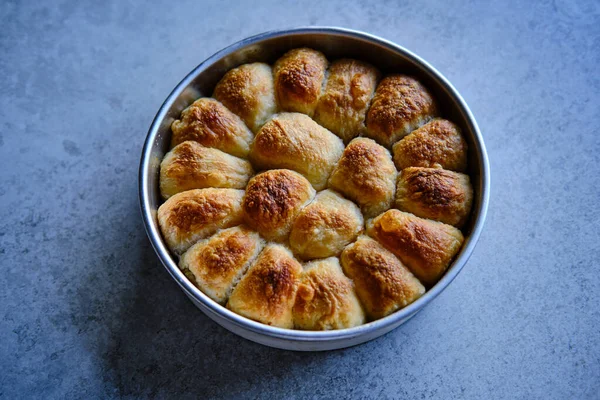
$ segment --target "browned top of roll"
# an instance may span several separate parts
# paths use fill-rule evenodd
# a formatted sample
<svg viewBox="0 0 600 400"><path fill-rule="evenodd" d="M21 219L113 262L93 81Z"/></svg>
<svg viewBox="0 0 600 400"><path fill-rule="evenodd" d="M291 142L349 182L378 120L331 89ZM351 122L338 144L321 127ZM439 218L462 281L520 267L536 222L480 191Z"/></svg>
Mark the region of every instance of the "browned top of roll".
<svg viewBox="0 0 600 400"><path fill-rule="evenodd" d="M244 192L243 190L217 188L208 188L204 189L195 189L179 193L173 196L160 206L157 215L160 227L170 249L178 254L184 251L197 241L204 238L222 228L230 227L241 223L243 217L241 203Z"/></svg>
<svg viewBox="0 0 600 400"><path fill-rule="evenodd" d="M343 152L344 146L341 140L335 135L319 125L306 115L299 113L291 113L285 112L276 115L263 126L257 134L251 149L250 158L258 168L286 168L298 172L308 179L318 191L326 186L329 175Z"/></svg>
<svg viewBox="0 0 600 400"><path fill-rule="evenodd" d="M239 226L223 230L211 237L195 244L183 255L180 261L180 267L191 272L198 287L205 293L219 303L224 304L234 283L238 279L248 266L249 262L254 259L263 247L263 241L257 233L243 226Z"/></svg>
<svg viewBox="0 0 600 400"><path fill-rule="evenodd" d="M187 140L195 141L207 147L213 147L235 156L242 157L247 156L253 135L240 118L229 110L217 100L210 98L200 98L182 112L180 119L173 122L171 127L172 133L171 148Z"/></svg>
<svg viewBox="0 0 600 400"><path fill-rule="evenodd" d="M372 217L390 208L395 190L395 183L397 172L391 158L389 151L368 138L356 138L349 143L330 178L330 186L334 188L359 204L366 217Z"/></svg>
<svg viewBox="0 0 600 400"><path fill-rule="evenodd" d="M213 187L243 189L254 172L251 164L247 161L233 156L214 148L210 148L193 141L187 141L178 145L165 155L160 168L160 188L163 198L167 198L175 194L186 190Z"/></svg>
<svg viewBox="0 0 600 400"><path fill-rule="evenodd" d="M463 172L467 169L467 144L461 134L460 129L456 124L444 119L435 119L412 132L393 146L394 161L396 166L399 170L408 167L441 167L445 169Z"/></svg>
<svg viewBox="0 0 600 400"><path fill-rule="evenodd" d="M297 213L314 197L315 192L310 183L302 175L290 170L280 169L278 170L270 170L257 175L251 179L246 189L243 207L248 224L258 230L265 238L278 241L285 240Z"/></svg>
<svg viewBox="0 0 600 400"><path fill-rule="evenodd" d="M352 281L344 275L337 258L331 257L324 259L316 260L305 265L296 297L296 301L293 309L295 326L300 329L315 330L340 329L356 326L365 322L365 315L356 295Z"/></svg>
<svg viewBox="0 0 600 400"><path fill-rule="evenodd" d="M307 48L300 48L291 50L277 60L274 66L274 80L276 97L281 110L299 112L312 116L320 96L326 69L328 64L327 60L321 52Z"/></svg>
<svg viewBox="0 0 600 400"><path fill-rule="evenodd" d="M396 257L377 242L363 235L354 243L345 248L341 256L341 262L345 272L355 283L357 292L370 318L375 319L381 318L411 303L417 299L425 292L425 288L403 264Z"/></svg>
<svg viewBox="0 0 600 400"><path fill-rule="evenodd" d="M332 63L328 71L327 83L315 111L315 120L326 128L330 130L341 138L347 143L353 138L365 131L365 116L380 75L378 70L370 64L361 61L349 59L341 59Z"/></svg>
<svg viewBox="0 0 600 400"><path fill-rule="evenodd" d="M390 210L376 218L368 224L367 231L369 235L375 238L402 260L417 277L426 285L433 285L439 280L462 245L464 239L461 231L454 227L443 223L421 218L409 213L396 210Z"/></svg>
<svg viewBox="0 0 600 400"><path fill-rule="evenodd" d="M256 132L276 110L276 106L272 72L271 68L268 64L262 63L249 63L229 70L218 83L214 90L214 97L221 102L244 121L253 132Z"/></svg>
<svg viewBox="0 0 600 400"><path fill-rule="evenodd" d="M402 170L398 178L396 198L396 205L399 209L410 212L418 216L439 221L459 227L463 225L470 212L473 196L473 192L468 175L436 168L409 167Z"/></svg>
<svg viewBox="0 0 600 400"><path fill-rule="evenodd" d="M293 328L292 310L300 277L302 272L302 267L285 247L277 244L269 244L264 249L233 291L226 307L242 315L266 324L286 328Z"/></svg>
<svg viewBox="0 0 600 400"><path fill-rule="evenodd" d="M436 105L432 96L428 91L418 80L406 75L390 75L383 79L378 85L366 118L367 136L376 140L385 147L390 148L393 143L432 118L437 112Z"/></svg>

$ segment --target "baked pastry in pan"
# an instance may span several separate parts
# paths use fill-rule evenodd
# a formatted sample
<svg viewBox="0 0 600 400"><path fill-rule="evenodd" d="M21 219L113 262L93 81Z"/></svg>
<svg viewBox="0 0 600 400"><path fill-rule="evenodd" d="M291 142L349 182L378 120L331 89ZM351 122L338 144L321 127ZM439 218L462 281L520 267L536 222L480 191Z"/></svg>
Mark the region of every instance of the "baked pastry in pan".
<svg viewBox="0 0 600 400"><path fill-rule="evenodd" d="M339 191L359 205L366 218L371 218L390 208L393 200L397 173L389 151L369 138L356 138L349 143L331 176L329 182L331 187Z"/></svg>
<svg viewBox="0 0 600 400"><path fill-rule="evenodd" d="M273 70L275 91L277 101L281 110L302 113L312 116L320 98L323 85L328 64L326 57L320 52L309 48L300 48L291 50L278 59L274 66Z"/></svg>
<svg viewBox="0 0 600 400"><path fill-rule="evenodd" d="M346 143L365 131L365 116L378 81L380 75L378 70L365 62L349 59L342 59L332 63L329 69L326 86L317 106L314 117L315 121L339 136Z"/></svg>
<svg viewBox="0 0 600 400"><path fill-rule="evenodd" d="M379 242L399 258L413 273L421 282L428 286L435 284L441 277L448 267L451 261L461 248L464 238L460 230L452 226L439 222L418 217L412 214L396 210L390 210L368 222L367 233Z"/></svg>
<svg viewBox="0 0 600 400"><path fill-rule="evenodd" d="M437 118L415 130L393 145L393 156L396 167L400 170L409 167L430 167L441 168L465 173L467 165L467 144L461 134L460 128L455 124L447 120Z"/></svg>
<svg viewBox="0 0 600 400"><path fill-rule="evenodd" d="M468 175L456 172L433 168L411 167L402 170L398 176L395 200L395 205L398 209L409 212L421 217L443 222L461 228L464 224L469 215L473 198L473 190Z"/></svg>
<svg viewBox="0 0 600 400"><path fill-rule="evenodd" d="M206 238L221 229L235 226L243 223L242 201L244 194L244 190L220 188L204 188L191 190L179 193L171 197L158 208L157 219L163 235L169 248L177 254L181 254L197 241Z"/></svg>
<svg viewBox="0 0 600 400"><path fill-rule="evenodd" d="M265 171L257 175L250 180L243 201L243 209L246 222L267 239L281 242L286 240L295 219L300 212L315 196L315 191L308 181L302 176L294 171L283 169Z"/></svg>
<svg viewBox="0 0 600 400"><path fill-rule="evenodd" d="M339 194L331 190L325 190L318 193L313 201L301 211L294 221L289 238L290 245L295 254L302 259L308 260L318 258L325 258L339 255L343 248L355 239L363 231L364 220L359 208L351 201L346 199Z"/></svg>
<svg viewBox="0 0 600 400"><path fill-rule="evenodd" d="M233 113L217 100L210 98L201 98L182 111L180 119L174 121L171 126L172 131L171 148L187 140L195 141L206 147L215 148L237 157L247 157L253 136L250 130L238 116Z"/></svg>
<svg viewBox="0 0 600 400"><path fill-rule="evenodd" d="M182 111L180 118L172 123L172 147L162 160L159 187L165 201L156 214L166 245L179 260L179 266L191 282L214 301L247 318L281 328L311 330L345 329L387 316L415 302L441 278L465 242L461 229L468 224L474 193L468 174L468 147L457 124L440 117L436 98L416 77L395 73L384 77L373 65L349 58L329 61L319 50L298 47L282 55L272 67L264 63L242 64L225 73L214 89L213 98L202 97Z"/></svg>
<svg viewBox="0 0 600 400"><path fill-rule="evenodd" d="M294 324L292 310L303 269L301 265L287 248L278 244L268 244L259 255L248 271L242 278L233 291L227 303L227 307L236 313L266 324L284 328L293 328Z"/></svg>
<svg viewBox="0 0 600 400"><path fill-rule="evenodd" d="M373 239L361 235L357 241L350 245L342 252L341 261L344 271L355 283L358 295L370 319L378 319L386 316L399 309L404 307L413 302L424 294L425 289L419 281L400 261L397 257Z"/></svg>
<svg viewBox="0 0 600 400"><path fill-rule="evenodd" d="M250 263L254 261L264 246L265 242L258 233L244 226L238 226L222 230L216 234L195 244L182 255L179 265L182 270L186 271L196 285L211 298L221 304L225 304L234 286L246 271Z"/></svg>
<svg viewBox="0 0 600 400"><path fill-rule="evenodd" d="M227 72L223 78L217 84L214 91L214 98L222 102L227 108L240 117L253 132L257 131L277 110L275 98L273 77L271 67L264 63L252 63L242 65Z"/></svg>
<svg viewBox="0 0 600 400"><path fill-rule="evenodd" d="M264 125L257 133L251 148L250 159L257 168L264 169L287 168L298 172L308 179L317 191L326 187L330 173L341 156L344 149L343 142L335 135L319 125L306 115L298 113L282 113L275 116Z"/></svg>
<svg viewBox="0 0 600 400"><path fill-rule="evenodd" d="M338 257L331 257L310 262L305 264L296 296L293 312L294 325L297 329L312 330L324 330L348 328L365 323L365 314L355 292L354 283L342 271Z"/></svg>
<svg viewBox="0 0 600 400"><path fill-rule="evenodd" d="M415 78L405 75L390 75L382 80L378 85L366 118L366 135L374 139L387 148L391 148L392 144L427 122L437 115L437 107L434 99L430 92Z"/></svg>
<svg viewBox="0 0 600 400"><path fill-rule="evenodd" d="M160 167L160 187L161 195L166 199L180 192L192 189L213 188L225 188L244 189L249 179L255 174L251 164L246 160L235 157L216 149L205 147L196 142L187 141L178 145L165 155Z"/></svg>

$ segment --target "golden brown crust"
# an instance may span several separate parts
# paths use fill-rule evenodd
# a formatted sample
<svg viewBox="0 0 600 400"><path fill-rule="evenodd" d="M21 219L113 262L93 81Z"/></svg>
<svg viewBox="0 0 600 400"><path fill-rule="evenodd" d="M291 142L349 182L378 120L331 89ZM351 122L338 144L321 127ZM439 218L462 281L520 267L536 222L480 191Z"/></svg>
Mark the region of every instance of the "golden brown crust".
<svg viewBox="0 0 600 400"><path fill-rule="evenodd" d="M247 187L243 203L243 207L245 218L248 224L255 229L265 238L281 242L286 240L294 220L298 214L315 196L315 191L308 181L301 175L291 170L281 169L277 170L270 170L257 175L251 179Z"/></svg>
<svg viewBox="0 0 600 400"><path fill-rule="evenodd" d="M396 210L390 210L376 218L368 224L367 231L370 236L376 239L399 258L425 285L432 286L440 279L461 247L464 240L462 233L457 228L443 223L420 218L412 214Z"/></svg>
<svg viewBox="0 0 600 400"><path fill-rule="evenodd" d="M220 101L230 110L241 118L254 133L275 113L277 109L275 99L273 79L271 67L264 63L251 63L249 64L244 64L236 68L229 70L219 82L215 88L213 96Z"/></svg>
<svg viewBox="0 0 600 400"><path fill-rule="evenodd" d="M160 167L160 183L161 195L166 199L177 193L192 189L200 189L209 187L243 189L254 172L251 165L248 161L235 157L216 149L205 147L196 142L187 141L178 145L165 155Z"/></svg>
<svg viewBox="0 0 600 400"><path fill-rule="evenodd" d="M365 131L365 116L380 75L378 70L369 64L360 61L348 59L334 61L330 66L326 85L315 111L315 121L332 131L347 143L352 139Z"/></svg>
<svg viewBox="0 0 600 400"><path fill-rule="evenodd" d="M356 138L349 143L330 178L329 185L360 205L366 218L375 216L391 207L395 190L395 184L397 172L391 158L390 152L369 138Z"/></svg>
<svg viewBox="0 0 600 400"><path fill-rule="evenodd" d="M300 263L292 256L291 252L281 245L275 244L268 244L259 255L255 262L234 289L227 304L228 308L237 313L251 319L270 325L285 328L293 328L293 319L292 310L302 270Z"/></svg>
<svg viewBox="0 0 600 400"><path fill-rule="evenodd" d="M445 169L463 172L467 169L467 144L461 134L460 128L452 122L442 119L436 119L415 130L398 142L393 145L393 156L396 167L400 170L409 167L431 167L436 168L440 167Z"/></svg>
<svg viewBox="0 0 600 400"><path fill-rule="evenodd" d="M211 237L195 244L182 255L179 265L183 271L188 271L192 274L194 283L206 294L214 300L224 305L233 287L244 273L249 265L258 255L264 246L264 242L257 233L243 226L240 226L223 230Z"/></svg>
<svg viewBox="0 0 600 400"><path fill-rule="evenodd" d="M330 190L324 190L316 195L315 200L301 211L292 226L289 239L290 246L296 255L306 260L317 258L323 258L339 255L343 248L352 241L362 232L364 223L362 215L358 207L353 203Z"/></svg>
<svg viewBox="0 0 600 400"><path fill-rule="evenodd" d="M344 271L355 283L356 290L368 316L372 319L378 319L386 316L406 306L422 296L425 289L418 279L389 251L372 239L362 236L354 243L350 245L342 252L341 261Z"/></svg>
<svg viewBox="0 0 600 400"><path fill-rule="evenodd" d="M417 216L443 222L460 228L464 225L470 213L473 197L473 192L468 175L447 170L432 168L410 167L402 170L398 177L395 204L400 210L409 212Z"/></svg>
<svg viewBox="0 0 600 400"><path fill-rule="evenodd" d="M325 330L349 328L363 324L365 320L365 316L355 292L353 282L342 273L338 258L333 257L325 259L314 261L305 265L296 296L296 300L293 308L294 324L297 329L310 330Z"/></svg>
<svg viewBox="0 0 600 400"><path fill-rule="evenodd" d="M273 69L274 73L274 82L276 96L280 110L298 112L312 116L319 100L328 62L324 55L318 51L307 48L298 48L289 51L276 62Z"/></svg>
<svg viewBox="0 0 600 400"><path fill-rule="evenodd" d="M367 114L366 121L366 136L371 137L387 148L391 148L392 144L415 129L432 119L437 113L437 108L433 97L429 92L417 79L404 75L390 75L383 79L378 86Z"/></svg>
<svg viewBox="0 0 600 400"><path fill-rule="evenodd" d="M181 254L197 241L214 233L219 229L231 227L239 224L243 221L242 200L244 194L243 190L219 188L208 188L191 190L174 195L159 207L157 215L160 228L170 250L177 254Z"/></svg>
<svg viewBox="0 0 600 400"><path fill-rule="evenodd" d="M183 142L190 140L195 141L207 147L216 148L229 154L240 157L246 157L249 151L250 143L253 139L253 135L240 118L227 109L224 105L212 98L200 98L182 112L180 119L173 122L171 127L172 131L171 148Z"/></svg>
<svg viewBox="0 0 600 400"><path fill-rule="evenodd" d="M274 117L263 126L257 134L251 149L250 158L257 167L262 169L279 168L285 168L293 170L305 176L318 191L326 186L328 178L336 163L340 158L344 148L342 141L332 133L320 126L309 117L299 113L280 113Z"/></svg>

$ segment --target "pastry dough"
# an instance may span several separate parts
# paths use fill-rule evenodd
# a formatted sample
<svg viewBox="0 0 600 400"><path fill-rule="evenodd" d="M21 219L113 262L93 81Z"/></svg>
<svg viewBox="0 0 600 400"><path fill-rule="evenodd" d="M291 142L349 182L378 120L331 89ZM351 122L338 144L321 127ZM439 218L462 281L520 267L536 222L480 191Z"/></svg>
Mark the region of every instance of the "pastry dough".
<svg viewBox="0 0 600 400"><path fill-rule="evenodd" d="M290 170L280 169L278 170L270 170L257 175L251 179L247 187L243 203L243 207L245 218L248 224L267 239L281 242L286 240L294 220L298 214L314 197L316 192L307 180L302 175Z"/></svg>
<svg viewBox="0 0 600 400"><path fill-rule="evenodd" d="M355 204L331 190L325 190L317 194L313 202L303 209L293 223L289 239L290 246L296 255L306 260L317 258L324 258L339 255L343 248L357 237L363 230L364 223L362 214Z"/></svg>
<svg viewBox="0 0 600 400"><path fill-rule="evenodd" d="M441 119L436 119L415 130L398 142L393 145L393 156L396 167L400 170L411 166L418 167L439 167L460 172L464 172L467 167L467 144L463 138L459 127L455 124L447 120Z"/></svg>
<svg viewBox="0 0 600 400"><path fill-rule="evenodd" d="M318 51L306 48L297 48L289 51L276 62L273 69L274 73L274 81L276 97L278 101L279 109L286 111L290 111L303 113L312 116L319 100L328 63L324 55Z"/></svg>
<svg viewBox="0 0 600 400"><path fill-rule="evenodd" d="M310 330L325 330L349 328L365 323L365 316L355 292L353 283L342 271L337 256L311 262L306 264L299 285L293 310L294 325L297 329Z"/></svg>
<svg viewBox="0 0 600 400"><path fill-rule="evenodd" d="M195 189L179 193L171 197L159 207L157 217L163 236L169 248L177 254L181 254L197 241L215 233L219 229L226 228L238 225L243 221L243 214L241 205L244 194L243 190L219 188L208 188L206 189Z"/></svg>
<svg viewBox="0 0 600 400"><path fill-rule="evenodd" d="M293 328L293 315L292 310L296 297L296 293L302 272L302 266L292 255L290 251L280 244L268 244L259 255L255 262L234 289L227 304L228 308L237 313L246 317L266 324L284 328Z"/></svg>
<svg viewBox="0 0 600 400"><path fill-rule="evenodd" d="M376 239L399 258L415 275L425 285L432 286L440 279L454 257L460 249L464 240L461 231L454 227L446 224L421 218L409 213L396 210L389 210L368 223L367 231L370 236Z"/></svg>
<svg viewBox="0 0 600 400"><path fill-rule="evenodd" d="M210 98L200 98L182 112L180 119L173 122L171 127L172 131L171 148L183 142L190 140L195 141L207 147L216 148L229 154L240 157L246 157L249 151L250 144L253 138L253 134L239 117L231 112L217 100Z"/></svg>
<svg viewBox="0 0 600 400"><path fill-rule="evenodd" d="M390 152L369 138L356 138L349 143L331 176L329 182L330 187L336 189L350 199L358 203L366 218L373 217L390 208L394 197L397 172L391 158Z"/></svg>
<svg viewBox="0 0 600 400"><path fill-rule="evenodd" d="M319 101L314 117L317 122L337 135L347 143L352 139L365 131L365 116L378 81L380 75L378 70L369 64L360 61L349 59L342 59L332 63L329 69L325 89Z"/></svg>
<svg viewBox="0 0 600 400"><path fill-rule="evenodd" d="M160 168L160 183L161 195L166 199L177 193L188 190L206 188L210 187L244 189L249 179L254 173L252 166L248 161L235 157L216 149L205 147L196 142L187 141L178 145L165 155Z"/></svg>
<svg viewBox="0 0 600 400"><path fill-rule="evenodd" d="M282 113L277 115L263 126L257 134L251 149L250 158L255 166L261 169L288 168L298 172L307 178L316 190L320 190L326 187L329 176L344 149L342 141L333 134L313 121L310 117L299 113Z"/></svg>
<svg viewBox="0 0 600 400"><path fill-rule="evenodd" d="M197 243L185 252L181 258L179 265L182 270L189 273L200 290L217 302L224 305L231 292L232 288L246 271L248 266L258 255L264 245L264 240L260 238L259 234L243 226L239 226L223 230L211 237Z"/></svg>
<svg viewBox="0 0 600 400"><path fill-rule="evenodd" d="M252 63L242 65L227 72L224 77L216 85L213 96L220 101L230 110L241 118L254 133L277 111L275 99L273 78L270 66L264 63Z"/></svg>
<svg viewBox="0 0 600 400"><path fill-rule="evenodd" d="M392 144L437 115L437 109L434 99L427 89L417 79L404 75L390 75L382 80L378 86L367 114L366 123L366 135L374 139L387 148L391 148Z"/></svg>
<svg viewBox="0 0 600 400"><path fill-rule="evenodd" d="M358 295L370 319L378 319L386 316L412 303L424 294L425 289L418 279L390 252L374 240L362 235L357 241L344 249L341 256L341 262L345 273L354 281Z"/></svg>
<svg viewBox="0 0 600 400"><path fill-rule="evenodd" d="M468 175L456 172L433 168L410 167L402 170L398 176L395 206L401 210L409 212L421 217L443 222L461 228L464 224L470 213L473 197L473 190Z"/></svg>

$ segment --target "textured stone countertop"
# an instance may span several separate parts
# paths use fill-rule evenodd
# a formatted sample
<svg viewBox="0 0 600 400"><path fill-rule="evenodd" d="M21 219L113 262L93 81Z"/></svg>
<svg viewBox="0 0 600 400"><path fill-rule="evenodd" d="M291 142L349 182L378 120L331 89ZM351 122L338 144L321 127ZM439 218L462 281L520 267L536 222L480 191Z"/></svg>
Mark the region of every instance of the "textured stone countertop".
<svg viewBox="0 0 600 400"><path fill-rule="evenodd" d="M600 4L595 1L494 2L426 1L400 5L390 2L311 1L307 3L202 1L1 1L0 8L0 398L345 398L600 399L600 42ZM293 353L251 343L217 326L191 304L158 261L143 230L137 199L137 170L141 147L149 125L163 100L184 75L212 53L242 38L268 30L302 25L333 25L367 31L409 48L438 68L465 97L479 123L489 152L492 174L491 202L486 226L472 258L454 283L411 321L379 339L357 347L326 353Z"/></svg>

